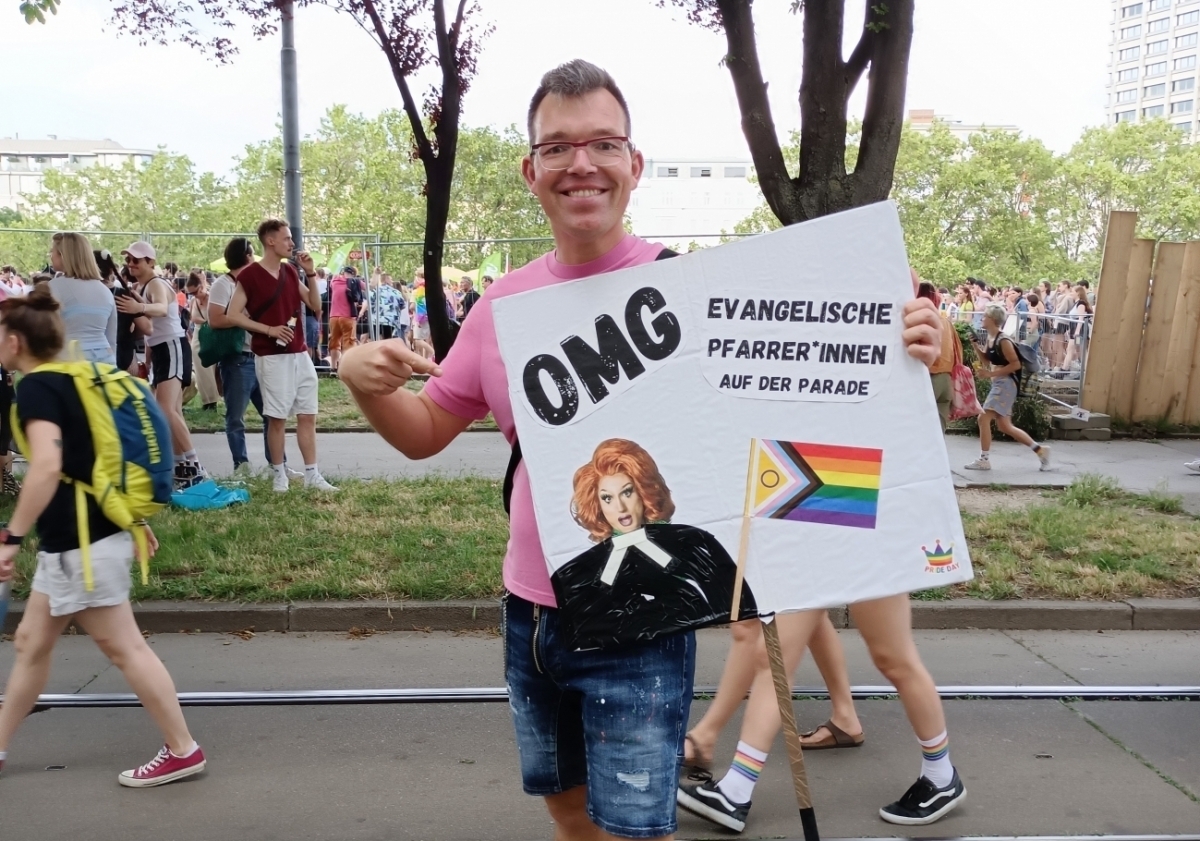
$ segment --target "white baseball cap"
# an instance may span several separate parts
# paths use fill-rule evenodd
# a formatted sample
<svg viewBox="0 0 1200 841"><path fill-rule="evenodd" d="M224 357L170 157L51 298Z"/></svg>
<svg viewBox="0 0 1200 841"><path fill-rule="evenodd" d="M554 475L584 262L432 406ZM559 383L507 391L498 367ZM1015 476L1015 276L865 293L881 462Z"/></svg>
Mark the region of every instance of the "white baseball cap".
<svg viewBox="0 0 1200 841"><path fill-rule="evenodd" d="M122 254L127 254L133 257L141 259L156 259L156 254L155 250L149 243L142 241L137 241L122 251Z"/></svg>

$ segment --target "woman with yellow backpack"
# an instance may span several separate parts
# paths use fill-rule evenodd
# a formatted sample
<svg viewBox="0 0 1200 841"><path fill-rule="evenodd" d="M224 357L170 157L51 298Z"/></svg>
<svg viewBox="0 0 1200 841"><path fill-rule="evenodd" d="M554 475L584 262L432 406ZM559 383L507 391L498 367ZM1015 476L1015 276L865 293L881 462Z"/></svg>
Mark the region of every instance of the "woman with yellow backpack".
<svg viewBox="0 0 1200 841"><path fill-rule="evenodd" d="M130 787L152 787L197 774L205 768L204 754L189 732L169 672L140 634L130 603L130 571L135 554L145 563L158 544L142 517L169 499L173 469L170 439L165 420L145 385L111 366L83 362L55 363L65 343L59 304L44 285L25 297L0 301L0 366L24 374L18 385L13 431L30 464L12 519L0 533L0 582L12 580L16 553L36 522L39 542L36 570L23 617L15 635L16 656L0 708L0 770L13 734L35 704L48 679L53 647L72 619L78 623L122 673L163 734L166 744L148 764L120 773L118 783Z"/></svg>

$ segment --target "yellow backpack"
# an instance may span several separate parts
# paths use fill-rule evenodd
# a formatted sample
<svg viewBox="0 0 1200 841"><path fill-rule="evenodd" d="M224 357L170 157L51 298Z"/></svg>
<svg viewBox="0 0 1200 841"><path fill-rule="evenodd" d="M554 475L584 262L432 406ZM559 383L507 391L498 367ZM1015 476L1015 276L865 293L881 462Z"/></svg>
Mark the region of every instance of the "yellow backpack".
<svg viewBox="0 0 1200 841"><path fill-rule="evenodd" d="M168 422L145 382L110 364L82 361L44 363L34 371L66 374L72 377L87 417L96 457L90 482L85 483L63 475L61 480L75 486L77 522L85 586L88 591L94 590L86 498L91 495L106 518L133 535L141 568L142 584L148 584L149 550L145 519L169 503L173 489L174 458ZM16 404L12 408L12 433L21 452L29 458L28 443L18 420Z"/></svg>

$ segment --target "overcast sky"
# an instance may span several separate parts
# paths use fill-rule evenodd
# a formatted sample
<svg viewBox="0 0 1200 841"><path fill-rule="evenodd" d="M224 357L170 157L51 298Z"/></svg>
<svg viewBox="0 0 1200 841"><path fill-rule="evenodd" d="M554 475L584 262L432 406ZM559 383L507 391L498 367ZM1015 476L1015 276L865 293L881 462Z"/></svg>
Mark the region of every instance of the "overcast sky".
<svg viewBox="0 0 1200 841"><path fill-rule="evenodd" d="M126 146L185 153L203 169L226 173L244 146L275 134L279 111L278 40L244 42L232 66L218 66L187 47L144 47L106 31L105 9L113 4L99 0L66 0L45 26L25 26L12 2L0 9L0 46L5 78L0 106L0 137L110 138ZM468 125L523 123L528 100L542 72L563 61L582 56L613 72L631 104L635 140L649 157L748 157L729 75L719 64L724 42L722 36L685 24L677 11L657 9L654 0L480 0L497 29L485 45L476 80L466 100L464 120ZM966 122L1014 125L1064 152L1084 127L1103 123L1111 4L1105 0L919 0L906 107L930 109ZM339 102L370 116L401 101L382 54L350 19L323 8L305 8L296 19L302 133L311 133L328 107ZM800 21L787 12L791 0L759 0L755 5L759 46L781 135L799 125ZM846 40L857 36L862 3L850 0ZM861 114L862 89L853 108Z"/></svg>

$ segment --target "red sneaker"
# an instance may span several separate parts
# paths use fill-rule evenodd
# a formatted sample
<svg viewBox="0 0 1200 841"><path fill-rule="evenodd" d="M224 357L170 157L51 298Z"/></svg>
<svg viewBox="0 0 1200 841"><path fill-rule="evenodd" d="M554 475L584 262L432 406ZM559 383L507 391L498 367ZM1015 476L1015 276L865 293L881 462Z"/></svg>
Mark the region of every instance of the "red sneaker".
<svg viewBox="0 0 1200 841"><path fill-rule="evenodd" d="M129 787L152 787L165 784L197 774L207 767L204 755L198 744L191 754L186 757L177 756L171 752L168 746L164 745L157 755L148 763L136 769L124 771L119 776L118 780L121 785Z"/></svg>

